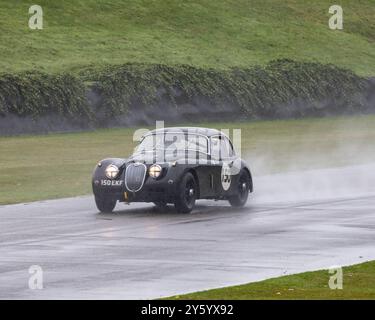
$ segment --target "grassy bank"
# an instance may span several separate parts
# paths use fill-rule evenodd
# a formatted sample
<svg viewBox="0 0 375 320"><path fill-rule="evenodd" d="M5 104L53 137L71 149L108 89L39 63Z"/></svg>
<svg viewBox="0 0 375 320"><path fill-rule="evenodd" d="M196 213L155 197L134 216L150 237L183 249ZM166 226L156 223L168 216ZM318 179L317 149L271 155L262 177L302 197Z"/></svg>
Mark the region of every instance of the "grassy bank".
<svg viewBox="0 0 375 320"><path fill-rule="evenodd" d="M304 273L276 278L244 285L230 287L177 296L166 299L182 299L191 300L240 299L244 300L249 299L255 299L259 300L266 299L375 299L375 261L369 262L343 268L343 290L330 290L328 283L330 274L325 270Z"/></svg>
<svg viewBox="0 0 375 320"><path fill-rule="evenodd" d="M90 193L90 181L92 171L97 161L106 157L125 157L131 153L135 145L131 138L135 129L111 129L92 132L11 137L0 137L0 204L4 204L81 195ZM255 175L259 175L290 170L301 170L313 168L350 165L373 162L375 158L375 116L359 116L357 117L251 122L225 123L203 123L198 125L221 129L226 128L230 129L237 128L242 129L242 157L249 161Z"/></svg>
<svg viewBox="0 0 375 320"><path fill-rule="evenodd" d="M329 30L328 25L330 3L326 1L228 0L147 1L143 0L63 1L41 0L38 4L43 7L44 30L30 30L28 26L28 10L31 3L19 0L11 1L0 0L0 135L62 131L60 124L66 123L66 130L136 125L153 121L156 114L172 115L167 121L189 121L196 110L203 110L207 121L218 119L210 116L221 109L239 119L273 119L373 113L373 85L364 77L375 75L375 25L372 20L375 10L372 0L354 1L342 0L338 3L344 8L344 30ZM55 116L59 120L47 127L32 120Z"/></svg>
<svg viewBox="0 0 375 320"><path fill-rule="evenodd" d="M258 0L226 0L214 1L208 0L164 1L126 0L78 1L68 0L61 1L43 0L37 1L44 9L44 30L31 31L28 27L28 9L32 3L19 0L12 1L0 0L0 70L10 72L34 69L47 72L78 71L85 67L132 62L173 64L185 64L206 68L247 67L251 65L265 64L271 60L285 58L333 63L350 69L362 75L375 75L375 26L373 22L375 8L373 0L354 1L342 0L334 3L344 6L344 31L333 31L328 28L328 8L332 3L322 0L315 1L277 0L262 1Z"/></svg>

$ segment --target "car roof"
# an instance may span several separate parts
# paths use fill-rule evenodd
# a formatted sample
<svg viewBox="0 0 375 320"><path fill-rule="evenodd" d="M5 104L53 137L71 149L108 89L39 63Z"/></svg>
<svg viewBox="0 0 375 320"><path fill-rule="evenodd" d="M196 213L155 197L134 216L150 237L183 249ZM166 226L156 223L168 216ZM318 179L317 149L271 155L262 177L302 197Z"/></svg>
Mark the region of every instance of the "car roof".
<svg viewBox="0 0 375 320"><path fill-rule="evenodd" d="M226 136L224 133L219 130L210 128L196 127L166 127L164 128L156 129L151 131L146 134L145 135L161 133L168 133L168 132L172 133L179 132L192 134L196 134L203 135L209 137L217 135L221 135Z"/></svg>

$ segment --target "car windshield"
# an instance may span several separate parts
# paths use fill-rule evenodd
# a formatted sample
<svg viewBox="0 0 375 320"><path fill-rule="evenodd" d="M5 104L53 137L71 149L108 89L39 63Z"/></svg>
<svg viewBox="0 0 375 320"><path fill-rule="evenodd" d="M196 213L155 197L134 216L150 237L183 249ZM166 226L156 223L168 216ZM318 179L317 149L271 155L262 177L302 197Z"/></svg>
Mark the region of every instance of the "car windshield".
<svg viewBox="0 0 375 320"><path fill-rule="evenodd" d="M156 150L163 150L167 152L172 152L189 150L206 153L208 152L208 141L206 137L201 135L184 133L159 133L155 134L146 135L136 149L136 152L144 152Z"/></svg>

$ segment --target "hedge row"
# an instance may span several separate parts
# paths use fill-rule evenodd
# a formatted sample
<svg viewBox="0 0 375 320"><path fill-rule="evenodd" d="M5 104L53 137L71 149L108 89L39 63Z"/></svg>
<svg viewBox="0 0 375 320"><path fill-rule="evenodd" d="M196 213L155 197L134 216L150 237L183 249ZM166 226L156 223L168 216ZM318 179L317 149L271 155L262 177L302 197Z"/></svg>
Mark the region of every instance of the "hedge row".
<svg viewBox="0 0 375 320"><path fill-rule="evenodd" d="M8 114L14 114L22 117L29 116L36 118L43 115L55 115L53 114L63 115L70 118L85 117L89 119L93 118L92 111L86 99L86 91L87 89L79 78L68 74L51 75L39 72L27 72L18 74L4 74L0 76L0 115L5 116Z"/></svg>
<svg viewBox="0 0 375 320"><path fill-rule="evenodd" d="M317 63L303 63L286 60L277 60L264 67L259 66L246 69L233 69L228 71L208 70L200 69L189 66L141 65L130 64L114 68L109 68L96 75L97 82L92 88L102 97L100 107L108 115L116 115L126 113L133 105L144 108L161 103L173 103L177 108L180 104L194 102L198 98L203 98L213 106L226 104L240 107L244 114L249 118L259 117L266 118L274 118L280 116L290 117L303 116L320 112L322 108L327 108L331 113L358 112L367 107L364 98L364 93L368 86L368 82L350 71L338 68L333 65L324 65Z"/></svg>
<svg viewBox="0 0 375 320"><path fill-rule="evenodd" d="M130 109L147 108L165 103L172 104L178 108L187 104L197 104L197 100L207 102L213 108L217 105L229 105L239 108L246 118L262 118L295 117L319 114L326 112L336 114L351 112L360 112L368 108L364 94L368 87L368 81L347 70L331 65L317 63L297 62L289 60L277 60L264 67L257 66L245 69L220 70L202 69L184 65L175 66L136 64L127 64L119 66L112 66L99 70L87 70L78 76L66 74L52 75L36 72L17 74L4 74L0 76L0 115L11 114L36 117L43 115L56 114L73 117L87 118L87 121L99 122L104 118L125 115ZM93 93L96 99L89 99Z"/></svg>

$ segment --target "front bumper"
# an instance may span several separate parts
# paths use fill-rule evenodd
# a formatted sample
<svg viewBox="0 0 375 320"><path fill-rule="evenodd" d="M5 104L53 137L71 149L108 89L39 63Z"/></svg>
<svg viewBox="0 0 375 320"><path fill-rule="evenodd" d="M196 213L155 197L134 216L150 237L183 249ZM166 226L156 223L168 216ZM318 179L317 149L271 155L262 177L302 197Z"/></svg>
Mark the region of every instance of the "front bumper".
<svg viewBox="0 0 375 320"><path fill-rule="evenodd" d="M92 183L94 195L102 195L114 198L122 202L160 202L173 203L176 196L178 181L175 177L178 177L177 171L180 171L174 167L168 167L165 175L164 173L160 179L154 179L148 175L148 168L142 187L136 192L128 189L127 184L125 181L125 174L126 170L124 170L118 178L114 180L108 180L108 178L98 175L94 176Z"/></svg>
<svg viewBox="0 0 375 320"><path fill-rule="evenodd" d="M131 202L165 202L169 203L174 202L175 196L175 187L174 183L163 182L157 181L146 181L143 186L142 189L137 192L132 192L124 188L123 197L120 201ZM147 179L152 180L152 178Z"/></svg>

